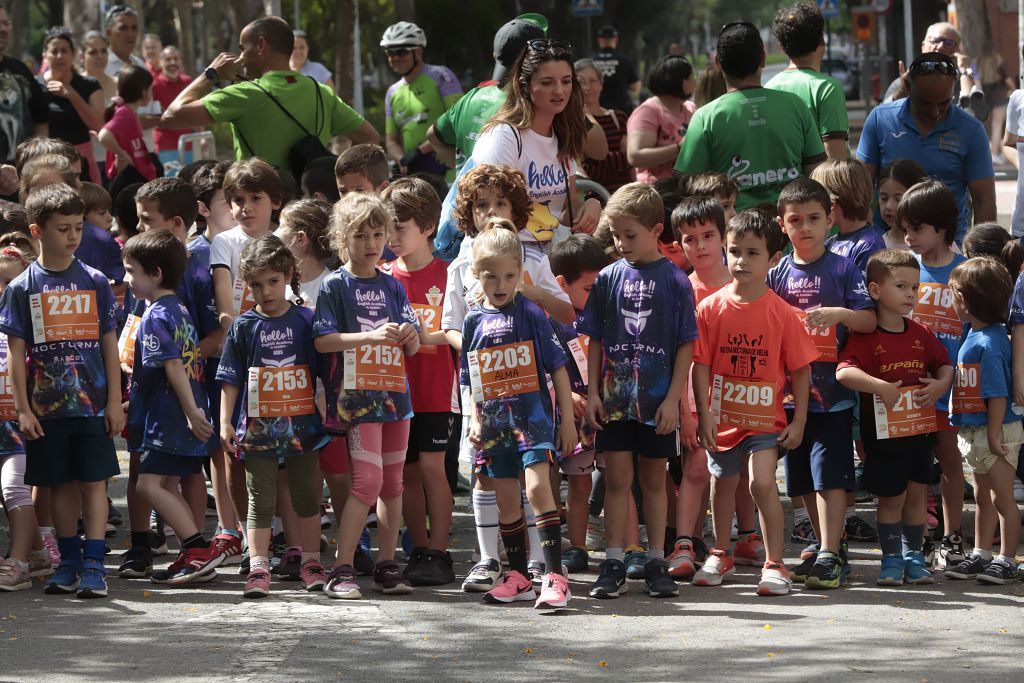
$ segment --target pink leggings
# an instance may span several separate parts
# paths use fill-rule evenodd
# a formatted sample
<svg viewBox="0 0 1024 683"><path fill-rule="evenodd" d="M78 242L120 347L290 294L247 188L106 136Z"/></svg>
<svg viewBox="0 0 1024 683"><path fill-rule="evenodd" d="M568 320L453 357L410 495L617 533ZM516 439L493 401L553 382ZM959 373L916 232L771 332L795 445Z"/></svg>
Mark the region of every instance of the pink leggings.
<svg viewBox="0 0 1024 683"><path fill-rule="evenodd" d="M395 422L377 423L362 423L349 428L347 437L352 466L352 495L363 504L372 505L378 498L389 499L401 496L403 489L403 470L408 442L410 423L409 419Z"/></svg>
<svg viewBox="0 0 1024 683"><path fill-rule="evenodd" d="M17 454L0 456L0 486L5 507L9 510L32 505L31 487L25 484L24 479L26 456L23 452Z"/></svg>

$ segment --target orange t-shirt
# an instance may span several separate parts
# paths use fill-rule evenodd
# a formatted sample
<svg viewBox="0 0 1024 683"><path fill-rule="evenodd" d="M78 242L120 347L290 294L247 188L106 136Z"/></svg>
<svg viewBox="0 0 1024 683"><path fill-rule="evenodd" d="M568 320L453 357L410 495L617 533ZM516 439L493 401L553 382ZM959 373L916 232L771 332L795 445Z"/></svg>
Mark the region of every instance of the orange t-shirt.
<svg viewBox="0 0 1024 683"><path fill-rule="evenodd" d="M726 285L710 286L701 281L695 272L691 272L688 276L693 289L695 307L707 297L721 289ZM691 413L696 414L696 405L693 392L692 371L692 365L688 383L687 394L688 405Z"/></svg>
<svg viewBox="0 0 1024 683"><path fill-rule="evenodd" d="M732 301L728 291L723 288L703 301L697 308L698 337L694 352L694 363L710 366L710 404L719 426L717 443L719 451L731 449L752 433L779 433L788 425L783 405L783 391L787 373L805 366L818 358L819 354L805 328L793 308L770 290L750 304Z"/></svg>

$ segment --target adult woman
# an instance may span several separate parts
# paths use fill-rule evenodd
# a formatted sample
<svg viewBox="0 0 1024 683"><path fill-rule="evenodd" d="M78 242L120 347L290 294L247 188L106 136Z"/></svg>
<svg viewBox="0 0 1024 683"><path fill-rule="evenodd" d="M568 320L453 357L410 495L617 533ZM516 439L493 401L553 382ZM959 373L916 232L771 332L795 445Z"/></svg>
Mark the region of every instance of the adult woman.
<svg viewBox="0 0 1024 683"><path fill-rule="evenodd" d="M723 71L714 65L710 65L698 76L693 98L694 104L698 109L726 93L727 87Z"/></svg>
<svg viewBox="0 0 1024 683"><path fill-rule="evenodd" d="M657 62L648 75L647 86L652 96L633 111L627 122L627 155L630 165L637 168L637 180L652 184L657 180L673 173L673 165L678 156L687 127L697 107L690 99L695 87L693 68L683 57L668 55Z"/></svg>
<svg viewBox="0 0 1024 683"><path fill-rule="evenodd" d="M101 87L103 96L102 106L106 107L117 94L117 85L115 79L105 73L108 62L109 42L103 34L97 31L90 31L85 34L82 45L81 58L84 75L95 79Z"/></svg>
<svg viewBox="0 0 1024 683"><path fill-rule="evenodd" d="M611 192L635 179L635 174L627 159L625 141L627 115L621 111L606 109L600 105L600 98L603 87L603 76L591 59L584 59L576 62L575 66L578 77L582 85L587 116L600 126L604 132L608 148L607 156L602 160L594 160L585 155L583 162L584 170L589 178L599 183Z"/></svg>
<svg viewBox="0 0 1024 683"><path fill-rule="evenodd" d="M290 67L293 71L297 71L333 88L332 73L322 63L308 60L309 46L305 31L295 29L293 51L289 60Z"/></svg>
<svg viewBox="0 0 1024 683"><path fill-rule="evenodd" d="M580 203L575 198L575 161L582 153L586 131L582 87L576 77L569 44L561 41L544 39L530 41L513 65L507 81L505 101L486 123L472 154L473 164L490 163L512 167L523 173L533 205L525 241L538 244L542 248L549 247L557 231L560 239L567 235L569 225L574 231L593 232L602 211L599 201L592 198Z"/></svg>
<svg viewBox="0 0 1024 683"><path fill-rule="evenodd" d="M1005 129L1007 106L1009 95L1016 87L1014 80L1009 76L1003 58L990 42L976 64L979 78L988 103L991 109L986 123L989 131L990 145L994 163L1006 163L1002 153L1002 140Z"/></svg>
<svg viewBox="0 0 1024 683"><path fill-rule="evenodd" d="M103 125L103 97L100 84L93 78L76 73L73 66L75 52L70 30L64 27L56 27L49 30L44 39L44 55L48 68L40 79L45 85L48 92L50 125L49 136L63 140L75 146L83 158L83 171L88 173L86 180L99 183L100 179L89 131L98 131Z"/></svg>

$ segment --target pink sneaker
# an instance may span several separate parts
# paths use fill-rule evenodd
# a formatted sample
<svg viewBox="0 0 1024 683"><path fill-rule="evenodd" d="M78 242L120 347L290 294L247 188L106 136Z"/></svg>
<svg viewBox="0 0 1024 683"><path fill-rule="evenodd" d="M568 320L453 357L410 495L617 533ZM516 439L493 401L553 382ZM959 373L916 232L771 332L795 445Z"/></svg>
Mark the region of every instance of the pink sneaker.
<svg viewBox="0 0 1024 683"><path fill-rule="evenodd" d="M56 537L48 533L43 535L43 542L46 550L48 551L52 565L55 566L59 565L61 561L61 557Z"/></svg>
<svg viewBox="0 0 1024 683"><path fill-rule="evenodd" d="M541 592L535 603L535 609L555 609L565 607L571 598L567 578L561 574L552 572L547 574L543 577Z"/></svg>
<svg viewBox="0 0 1024 683"><path fill-rule="evenodd" d="M270 592L271 574L266 568L259 567L250 571L248 576L243 594L244 598L261 598L269 596Z"/></svg>
<svg viewBox="0 0 1024 683"><path fill-rule="evenodd" d="M755 566L759 567L763 566L766 560L765 548L760 536L757 533L753 533L740 538L734 547L734 563L738 565Z"/></svg>
<svg viewBox="0 0 1024 683"><path fill-rule="evenodd" d="M494 604L505 604L518 601L527 601L534 600L535 594L531 579L515 570L510 570L496 587L484 594L483 601Z"/></svg>
<svg viewBox="0 0 1024 683"><path fill-rule="evenodd" d="M326 574L325 569L321 563L313 558L300 565L300 578L306 591L318 591L322 590L326 582Z"/></svg>
<svg viewBox="0 0 1024 683"><path fill-rule="evenodd" d="M696 571L695 562L695 554L692 540L688 538L682 538L676 541L674 548L668 559L669 566L668 571L669 575L674 578L691 579Z"/></svg>

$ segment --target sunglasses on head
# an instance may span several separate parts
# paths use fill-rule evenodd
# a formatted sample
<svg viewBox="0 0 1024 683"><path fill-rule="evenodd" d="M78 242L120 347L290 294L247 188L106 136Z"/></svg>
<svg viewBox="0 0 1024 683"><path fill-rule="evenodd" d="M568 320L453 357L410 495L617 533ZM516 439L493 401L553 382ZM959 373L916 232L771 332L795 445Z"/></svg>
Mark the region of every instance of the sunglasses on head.
<svg viewBox="0 0 1024 683"><path fill-rule="evenodd" d="M399 47L395 48L390 48L385 50L387 56L403 57L409 54L414 48L410 47Z"/></svg>
<svg viewBox="0 0 1024 683"><path fill-rule="evenodd" d="M958 77L960 74L959 69L954 65L945 61L923 61L914 63L909 68L909 73L915 75L929 75L938 74Z"/></svg>
<svg viewBox="0 0 1024 683"><path fill-rule="evenodd" d="M563 53L567 54L572 52L572 44L563 40L541 39L535 39L528 41L527 45L530 50L534 52L541 53L559 54Z"/></svg>

